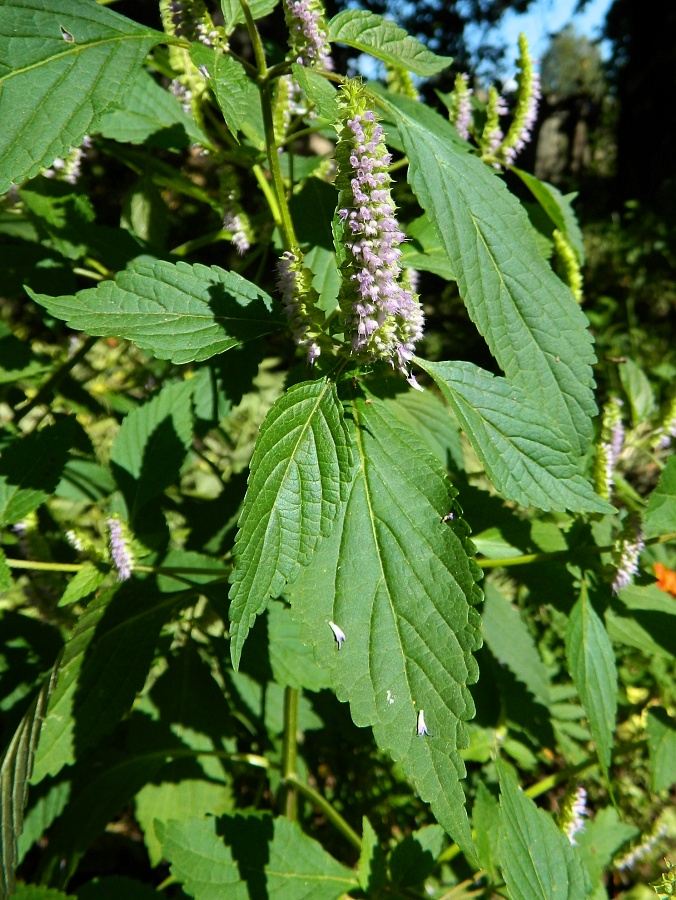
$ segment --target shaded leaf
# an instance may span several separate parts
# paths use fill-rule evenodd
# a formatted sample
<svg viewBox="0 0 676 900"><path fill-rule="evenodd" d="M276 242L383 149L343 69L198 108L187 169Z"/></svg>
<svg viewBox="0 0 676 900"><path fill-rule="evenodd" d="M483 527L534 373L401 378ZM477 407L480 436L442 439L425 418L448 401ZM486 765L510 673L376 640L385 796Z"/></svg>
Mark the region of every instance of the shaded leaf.
<svg viewBox="0 0 676 900"><path fill-rule="evenodd" d="M246 20L239 0L220 0L220 4L223 14L226 33L229 35L237 24L243 24ZM272 12L279 2L279 0L252 0L248 3L253 19L256 20L262 18Z"/></svg>
<svg viewBox="0 0 676 900"><path fill-rule="evenodd" d="M434 455L444 467L460 471L464 471L464 454L460 431L457 421L434 393L428 390L422 392L414 390L407 390L399 393L393 398L385 401L401 420L415 431Z"/></svg>
<svg viewBox="0 0 676 900"><path fill-rule="evenodd" d="M77 896L78 900L118 900L123 897L127 900L157 900L158 892L149 885L124 876L111 876L100 878L95 878L78 888Z"/></svg>
<svg viewBox="0 0 676 900"><path fill-rule="evenodd" d="M55 316L66 321L70 327L94 335L127 338L156 356L177 363L200 361L278 329L280 325L271 315L272 301L267 294L237 274L220 268L139 259L134 261L112 281L103 282L93 289L86 289L71 296L51 297L29 291L32 298Z"/></svg>
<svg viewBox="0 0 676 900"><path fill-rule="evenodd" d="M393 883L399 887L412 887L423 884L426 878L432 873L447 840L443 829L437 825L428 825L409 834L392 849L389 859L390 875Z"/></svg>
<svg viewBox="0 0 676 900"><path fill-rule="evenodd" d="M367 817L363 815L362 824L362 842L358 866L359 885L367 894L376 893L381 889L385 881L386 876L385 853L380 844L378 836Z"/></svg>
<svg viewBox="0 0 676 900"><path fill-rule="evenodd" d="M649 498L644 517L643 526L644 533L647 538L676 531L676 455L672 455L668 460L657 485Z"/></svg>
<svg viewBox="0 0 676 900"><path fill-rule="evenodd" d="M18 183L37 174L41 167L49 166L55 158L65 156L69 149L80 145L85 135L95 130L98 117L122 100L151 48L166 39L163 34L132 21L103 6L84 0L4 0L0 20L0 117L4 124L0 138L0 194L5 193L13 182Z"/></svg>
<svg viewBox="0 0 676 900"><path fill-rule="evenodd" d="M566 651L570 673L587 716L602 767L607 772L610 764L617 705L617 672L612 644L602 621L594 609L588 595L587 587L583 583L580 595L571 612L566 633Z"/></svg>
<svg viewBox="0 0 676 900"><path fill-rule="evenodd" d="M334 521L346 497L352 466L352 451L335 386L325 379L294 385L275 403L262 425L251 463L249 483L234 551L235 563L230 594L231 652L234 665L238 666L244 641L256 617L265 607L269 599L279 595L287 582L293 581L308 562L321 538L329 535Z"/></svg>
<svg viewBox="0 0 676 900"><path fill-rule="evenodd" d="M596 414L591 365L595 359L585 317L570 292L541 257L527 215L516 198L508 192L504 183L479 159L458 148L455 129L432 110L401 96L389 94L380 101L394 118L409 160L408 179L421 205L434 224L455 273L459 290L471 317L509 381L517 387L540 409L543 421L552 421L576 454L585 454L593 433L591 418Z"/></svg>
<svg viewBox="0 0 676 900"><path fill-rule="evenodd" d="M280 602L272 602L268 608L268 627L270 663L274 679L277 684L299 689L317 691L329 687L329 679L325 669L320 668L315 661L312 646L302 642L300 624L286 605Z"/></svg>
<svg viewBox="0 0 676 900"><path fill-rule="evenodd" d="M613 511L612 507L596 495L579 470L579 463L567 440L526 393L503 378L496 377L468 362L430 362L416 358L417 364L432 376L445 397L497 490L524 506L534 506L542 510Z"/></svg>
<svg viewBox="0 0 676 900"><path fill-rule="evenodd" d="M478 785L477 795L472 812L473 824L476 834L477 851L482 868L486 870L490 883L496 883L498 876L498 855L500 828L500 809L498 801L490 792L482 781Z"/></svg>
<svg viewBox="0 0 676 900"><path fill-rule="evenodd" d="M555 897L561 900L582 900L589 895L588 879L581 861L565 834L558 829L551 815L540 809L526 796L518 785L513 768L504 762L497 762L501 793L500 802L501 823L499 854L504 879L513 900L551 900Z"/></svg>
<svg viewBox="0 0 676 900"><path fill-rule="evenodd" d="M70 581L58 604L59 607L68 605L79 601L87 597L99 587L106 577L106 572L98 568L94 563L86 562Z"/></svg>
<svg viewBox="0 0 676 900"><path fill-rule="evenodd" d="M429 50L421 43L393 22L367 10L349 9L338 14L329 22L329 41L343 43L369 54L392 65L400 67L421 76L433 75L447 68L452 62L452 58L439 56Z"/></svg>
<svg viewBox="0 0 676 900"><path fill-rule="evenodd" d="M303 834L297 824L282 818L273 820L268 817L239 815L216 820L193 820L187 823L171 822L157 829L164 855L171 863L172 874L185 886L185 890L198 900L221 900L225 896L234 900L248 900L265 896L271 900L335 900L344 893L359 886L354 874L336 861L315 841Z"/></svg>
<svg viewBox="0 0 676 900"><path fill-rule="evenodd" d="M207 47L200 43L192 43L190 50L191 58L196 67L206 69L209 76L208 83L217 101L229 130L235 139L240 131L255 143L261 145L264 141L264 124L259 90L246 73L241 64L230 56ZM238 11L240 6L237 0Z"/></svg>
<svg viewBox="0 0 676 900"><path fill-rule="evenodd" d="M332 124L338 121L340 113L336 90L332 83L310 68L293 63L292 68L293 75L308 99L314 104L320 117L325 119Z"/></svg>
<svg viewBox="0 0 676 900"><path fill-rule="evenodd" d="M668 715L665 709L653 706L648 710L647 721L647 730L650 761L652 791L657 792L670 788L676 781L676 720Z"/></svg>
<svg viewBox="0 0 676 900"><path fill-rule="evenodd" d="M478 615L472 606L481 596L474 582L479 572L467 555L466 526L458 514L450 525L440 521L450 508L452 492L442 469L411 430L392 417L388 406L375 397L354 399L351 409L356 425L359 465L344 514L295 585L286 592L321 665L329 667L338 699L350 702L353 721L360 727L372 725L377 743L392 754L440 822L471 858L475 857L459 779L465 773L459 750L469 742L463 722L475 712L467 684L476 680L477 672L471 653L479 647ZM338 649L328 621L336 623L347 635L342 648ZM422 708L430 736L417 735L418 714Z"/></svg>
<svg viewBox="0 0 676 900"><path fill-rule="evenodd" d="M49 361L41 359L33 353L27 343L18 339L4 323L0 321L0 384L12 383L25 378L29 378L40 373L49 367Z"/></svg>
<svg viewBox="0 0 676 900"><path fill-rule="evenodd" d="M610 806L597 812L592 821L588 821L582 831L577 834L575 838L580 854L589 874L593 888L603 883L603 874L607 869L613 858L624 845L640 833L639 829L625 822L620 821L617 811Z"/></svg>
<svg viewBox="0 0 676 900"><path fill-rule="evenodd" d="M585 256L583 236L571 204L576 195L564 195L554 186L522 170L512 166L510 170L519 176L519 177L529 189L549 218L552 223L567 239L574 251L580 264L584 264Z"/></svg>

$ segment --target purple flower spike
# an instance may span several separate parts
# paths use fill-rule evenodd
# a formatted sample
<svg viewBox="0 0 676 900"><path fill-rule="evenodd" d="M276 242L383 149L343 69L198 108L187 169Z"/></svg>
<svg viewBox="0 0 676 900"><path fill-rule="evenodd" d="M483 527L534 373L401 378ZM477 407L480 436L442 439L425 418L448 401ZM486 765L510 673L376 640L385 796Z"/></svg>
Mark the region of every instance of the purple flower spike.
<svg viewBox="0 0 676 900"><path fill-rule="evenodd" d="M118 518L108 518L107 523L109 531L109 543L111 556L114 566L118 573L117 578L118 581L124 581L130 579L134 564L134 560L126 538L124 534L122 524Z"/></svg>

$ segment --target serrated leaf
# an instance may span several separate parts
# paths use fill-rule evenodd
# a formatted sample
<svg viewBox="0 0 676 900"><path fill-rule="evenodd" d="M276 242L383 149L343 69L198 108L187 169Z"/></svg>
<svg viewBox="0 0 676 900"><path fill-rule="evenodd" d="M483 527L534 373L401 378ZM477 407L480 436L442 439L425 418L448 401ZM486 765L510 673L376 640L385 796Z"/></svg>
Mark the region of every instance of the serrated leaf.
<svg viewBox="0 0 676 900"><path fill-rule="evenodd" d="M49 362L41 359L35 355L26 343L18 339L4 323L0 321L0 384L13 383L21 379L29 378L43 371L49 367Z"/></svg>
<svg viewBox="0 0 676 900"><path fill-rule="evenodd" d="M477 850L481 866L486 872L490 883L495 883L498 876L498 855L500 828L500 810L498 801L490 792L483 782L479 782L476 799L472 812L473 825L476 835Z"/></svg>
<svg viewBox="0 0 676 900"><path fill-rule="evenodd" d="M431 451L444 467L460 471L464 471L464 455L458 423L439 399L432 391L407 390L397 393L396 397L386 400L395 414L421 437L429 451Z"/></svg>
<svg viewBox="0 0 676 900"><path fill-rule="evenodd" d="M499 854L504 879L513 900L578 900L582 900L589 895L588 879L581 862L565 834L558 829L551 815L540 809L526 796L518 785L514 769L503 761L497 761L501 793L500 802L501 820Z"/></svg>
<svg viewBox="0 0 676 900"><path fill-rule="evenodd" d="M649 707L647 719L647 731L650 762L652 790L656 793L670 788L676 781L676 720L668 715L665 709L657 707Z"/></svg>
<svg viewBox="0 0 676 900"><path fill-rule="evenodd" d="M406 888L424 884L425 879L433 872L447 839L442 828L437 825L429 825L415 831L408 835L392 849L389 860L390 875L393 883L398 887Z"/></svg>
<svg viewBox="0 0 676 900"><path fill-rule="evenodd" d="M55 489L66 462L68 451L74 438L75 422L69 418L62 418L54 424L7 444L0 455L0 527L18 522L29 513L38 508Z"/></svg>
<svg viewBox="0 0 676 900"><path fill-rule="evenodd" d="M617 673L614 653L610 639L602 621L594 609L589 597L587 587L583 583L580 595L571 612L566 633L566 651L570 673L586 713L601 765L606 773L610 765L617 704Z"/></svg>
<svg viewBox="0 0 676 900"><path fill-rule="evenodd" d="M96 132L108 139L124 143L140 144L170 149L183 149L191 143L210 145L209 139L191 116L186 113L177 97L159 85L145 70L140 70L125 92L117 108L104 114L97 122Z"/></svg>
<svg viewBox="0 0 676 900"><path fill-rule="evenodd" d="M107 591L90 602L77 624L59 662L56 685L52 694L40 737L32 780L35 784L48 775L55 775L66 765L72 764L80 755L114 727L121 715L129 709L144 680L154 652L157 635L171 608L171 599L156 596L145 586L131 584Z"/></svg>
<svg viewBox="0 0 676 900"><path fill-rule="evenodd" d="M592 418L596 413L591 365L595 361L587 320L570 292L541 257L525 210L492 170L475 157L456 147L453 127L432 110L401 96L389 94L379 100L393 117L409 160L408 180L421 205L434 224L455 273L459 290L471 317L509 381L522 390L547 419L553 421L577 455L585 454L593 435Z"/></svg>
<svg viewBox="0 0 676 900"><path fill-rule="evenodd" d="M593 820L586 823L584 828L575 838L580 854L589 874L593 887L603 883L602 876L619 850L629 841L640 834L640 829L627 823L620 821L617 811L610 806L597 812ZM607 895L604 890L604 900Z"/></svg>
<svg viewBox="0 0 676 900"><path fill-rule="evenodd" d="M409 240L402 245L402 255L401 262L402 266L418 270L431 272L447 280L454 280L453 270L449 258L433 225L427 216L423 214L406 227L406 234Z"/></svg>
<svg viewBox="0 0 676 900"><path fill-rule="evenodd" d="M630 403L633 424L636 428L649 418L655 407L655 400L653 390L646 373L631 359L626 359L618 369L622 385Z"/></svg>
<svg viewBox="0 0 676 900"><path fill-rule="evenodd" d="M0 21L0 117L4 124L0 138L0 194L5 193L13 182L18 183L37 174L41 167L50 166L56 157L64 156L72 146L79 146L86 135L94 130L97 118L120 101L134 80L149 49L167 39L163 34L132 21L103 6L84 0L4 0Z"/></svg>
<svg viewBox="0 0 676 900"><path fill-rule="evenodd" d="M381 846L376 832L367 817L363 815L362 822L362 841L358 866L359 885L366 894L376 894L382 887L386 877L385 854Z"/></svg>
<svg viewBox="0 0 676 900"><path fill-rule="evenodd" d="M570 201L577 195L564 195L554 186L516 167L511 167L511 171L518 175L531 192L547 215L552 223L567 239L574 251L579 263L584 264L585 256L583 236Z"/></svg>
<svg viewBox="0 0 676 900"><path fill-rule="evenodd" d="M219 0L223 14L226 33L229 35L237 24L243 24L246 20L239 0ZM256 20L262 18L271 13L278 4L279 0L251 0L248 5L253 19Z"/></svg>
<svg viewBox="0 0 676 900"><path fill-rule="evenodd" d="M676 531L676 455L672 455L667 461L666 465L660 476L659 481L649 498L644 517L643 525L644 535L648 538Z"/></svg>
<svg viewBox="0 0 676 900"><path fill-rule="evenodd" d="M452 62L452 58L440 56L432 52L392 21L365 10L351 9L339 13L329 22L329 41L343 43L367 53L392 65L400 67L421 76L430 76L447 68Z"/></svg>
<svg viewBox="0 0 676 900"><path fill-rule="evenodd" d="M336 90L330 81L310 68L293 63L292 68L293 76L300 86L306 96L315 106L320 117L333 124L339 120L340 110Z"/></svg>
<svg viewBox="0 0 676 900"><path fill-rule="evenodd" d="M239 132L243 133L258 145L264 143L264 124L259 90L248 76L240 63L228 55L207 47L200 43L192 43L190 50L191 58L196 67L206 69L209 76L208 83L223 114L224 120L236 141Z"/></svg>
<svg viewBox="0 0 676 900"><path fill-rule="evenodd" d="M24 813L29 781L33 769L35 753L42 723L54 682L50 680L45 682L36 699L22 719L0 762L0 893L3 897L12 895L16 887L15 872L17 861L17 840L23 829Z"/></svg>
<svg viewBox="0 0 676 900"><path fill-rule="evenodd" d="M185 890L197 900L248 900L259 893L255 886L265 884L266 897L273 900L336 900L344 893L359 886L354 874L331 857L317 842L303 834L297 824L282 818L273 820L268 817L239 815L216 820L193 820L187 823L170 822L158 829L164 855L171 863L172 875L185 885Z"/></svg>
<svg viewBox="0 0 676 900"><path fill-rule="evenodd" d="M445 397L497 490L524 506L534 506L542 510L613 511L612 507L595 494L591 486L579 472L579 464L568 441L525 392L503 378L494 376L468 362L430 362L416 358L417 364L432 376Z"/></svg>
<svg viewBox="0 0 676 900"><path fill-rule="evenodd" d="M352 468L352 451L335 386L325 379L293 385L273 406L261 427L251 464L249 482L234 550L235 563L230 594L231 652L234 665L238 666L243 644L256 616L266 607L269 598L279 596L286 583L294 580L303 566L307 565L321 538L328 536L346 496Z"/></svg>
<svg viewBox="0 0 676 900"><path fill-rule="evenodd" d="M150 500L162 493L176 478L185 458L192 434L193 421L191 404L192 386L191 381L183 381L165 387L146 403L133 410L125 417L110 452L110 461L118 484L125 498L131 519Z"/></svg>
<svg viewBox="0 0 676 900"><path fill-rule="evenodd" d="M318 691L329 687L329 679L325 669L320 668L315 661L312 647L303 643L301 636L301 626L291 613L290 609L281 602L272 602L268 608L268 631L270 663L274 680L278 684L302 690Z"/></svg>
<svg viewBox="0 0 676 900"><path fill-rule="evenodd" d="M494 585L489 582L484 587L485 600L482 617L482 633L486 643L497 660L508 667L518 680L524 684L539 703L548 706L550 701L548 675L531 634L519 613Z"/></svg>
<svg viewBox="0 0 676 900"><path fill-rule="evenodd" d="M98 568L94 563L86 562L70 581L58 604L59 607L66 606L79 601L85 598L95 591L102 583L106 576L106 572Z"/></svg>
<svg viewBox="0 0 676 900"><path fill-rule="evenodd" d="M18 840L18 848L19 862L21 862L32 846L39 840L54 821L63 811L69 799L71 786L70 780L55 781L47 786L44 782L39 788L32 788L30 794L30 806L25 813L23 830Z"/></svg>
<svg viewBox="0 0 676 900"><path fill-rule="evenodd" d="M388 406L374 397L351 402L360 460L345 512L330 538L322 543L312 562L287 594L321 665L329 667L339 700L349 700L353 721L360 727L372 725L377 743L394 756L441 824L473 860L474 852L459 779L465 772L459 749L469 743L463 722L475 713L467 685L477 679L477 668L471 652L479 648L478 615L472 606L481 596L474 582L479 570L468 558L464 544L467 528L458 515L449 525L440 521L451 505L450 490L442 468L411 430L392 417ZM335 622L347 636L339 651L328 623ZM416 734L420 709L430 735Z"/></svg>
<svg viewBox="0 0 676 900"><path fill-rule="evenodd" d="M177 363L200 361L278 329L281 324L271 315L272 301L267 294L236 273L216 267L159 261L135 260L112 281L103 282L93 289L86 289L70 296L52 297L28 291L31 297L55 316L67 322L70 327L96 336L126 338L158 357Z"/></svg>

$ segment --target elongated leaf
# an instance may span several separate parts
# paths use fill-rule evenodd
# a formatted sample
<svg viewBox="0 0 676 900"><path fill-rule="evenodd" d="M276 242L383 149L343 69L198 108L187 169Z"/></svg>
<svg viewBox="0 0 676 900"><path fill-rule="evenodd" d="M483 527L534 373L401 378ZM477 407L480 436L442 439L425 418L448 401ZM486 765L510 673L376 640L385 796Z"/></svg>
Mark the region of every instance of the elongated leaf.
<svg viewBox="0 0 676 900"><path fill-rule="evenodd" d="M71 146L79 146L86 134L94 130L98 118L120 100L133 82L149 49L166 39L163 34L136 23L104 7L85 0L4 0L0 20L0 118L4 123L0 137L0 193L5 193L13 182L19 183L53 162L56 157L65 155Z"/></svg>
<svg viewBox="0 0 676 900"><path fill-rule="evenodd" d="M11 586L12 580L11 575L11 571L6 560L6 556L1 547L0 549L0 591L7 591Z"/></svg>
<svg viewBox="0 0 676 900"><path fill-rule="evenodd" d="M603 874L611 862L613 858L626 843L641 834L639 829L625 822L620 821L617 811L611 807L606 807L595 814L593 821L588 821L582 831L575 836L579 851L589 874L593 888L603 883Z"/></svg>
<svg viewBox="0 0 676 900"><path fill-rule="evenodd" d="M119 719L130 707L137 691L142 685L154 652L156 638L172 604L172 600L155 596L146 586L126 585L116 591L110 590L91 601L82 615L65 649L59 664L57 683L51 696L36 755L33 782L37 783L48 775L55 775L66 765L72 764L87 749L113 728Z"/></svg>
<svg viewBox="0 0 676 900"><path fill-rule="evenodd" d="M537 700L545 706L549 705L549 678L532 636L518 612L500 593L494 585L487 583L485 587L485 602L482 618L482 631L485 641L498 661L506 665L512 672L529 690Z"/></svg>
<svg viewBox="0 0 676 900"><path fill-rule="evenodd" d="M454 280L454 274L450 261L434 226L426 215L422 215L406 227L406 234L410 240L402 246L402 265L409 268L432 272L447 280Z"/></svg>
<svg viewBox="0 0 676 900"><path fill-rule="evenodd" d="M0 457L0 526L17 523L25 516L40 506L55 489L65 464L74 433L74 421L70 419L61 419L54 424L7 444Z"/></svg>
<svg viewBox="0 0 676 900"><path fill-rule="evenodd" d="M437 458L444 467L460 471L464 470L464 455L460 432L457 422L437 396L431 391L421 391L407 390L397 394L395 398L386 401L394 413L406 424L418 433L427 447Z"/></svg>
<svg viewBox="0 0 676 900"><path fill-rule="evenodd" d="M472 607L481 595L474 582L479 570L468 558L465 544L466 526L458 515L448 524L440 520L451 508L451 490L440 464L429 454L415 432L403 425L378 398L355 399L352 405L359 456L358 472L343 516L295 585L287 591L294 613L303 621L307 639L313 642L318 663L329 667L338 698L350 702L353 721L361 728L372 724L378 744L392 754L438 819L471 859L475 857L459 779L465 772L459 749L469 744L464 722L475 713L467 685L477 679L477 668L471 653L479 647L478 614ZM346 636L339 650L328 622L337 624ZM423 720L430 734L416 733Z"/></svg>
<svg viewBox="0 0 676 900"><path fill-rule="evenodd" d="M29 378L41 372L48 367L48 362L34 355L27 343L18 339L4 323L0 322L0 384L12 383L25 378Z"/></svg>
<svg viewBox="0 0 676 900"><path fill-rule="evenodd" d="M12 895L22 900L68 900L68 895L58 890L42 886L31 884L19 884Z"/></svg>
<svg viewBox="0 0 676 900"><path fill-rule="evenodd" d="M339 119L339 109L336 89L330 81L311 69L297 64L292 64L292 70L294 77L307 97L316 105L318 115L333 124Z"/></svg>
<svg viewBox="0 0 676 900"><path fill-rule="evenodd" d="M651 537L670 532L676 531L676 454L669 458L656 487L650 496L645 513L643 526L646 537Z"/></svg>
<svg viewBox="0 0 676 900"><path fill-rule="evenodd" d="M501 829L499 845L500 864L512 900L583 900L589 893L588 879L580 860L565 834L558 829L551 815L540 809L526 796L518 785L514 770L505 762L497 762L501 792L500 804L501 816Z"/></svg>
<svg viewBox="0 0 676 900"><path fill-rule="evenodd" d="M70 582L64 593L59 601L58 606L66 606L84 599L96 590L104 580L106 576L106 571L100 569L91 562L87 562L83 566L75 575Z"/></svg>
<svg viewBox="0 0 676 900"><path fill-rule="evenodd" d="M439 56L430 51L422 44L393 22L366 10L350 9L337 14L329 24L329 41L340 42L370 54L392 65L400 67L421 76L433 75L447 68L452 62L452 58Z"/></svg>
<svg viewBox="0 0 676 900"><path fill-rule="evenodd" d="M234 551L235 563L230 594L231 648L233 663L238 666L243 644L256 616L266 607L269 598L278 596L287 582L295 580L302 566L307 565L320 539L329 535L340 508L345 501L352 468L351 445L334 385L325 379L295 385L273 406L262 426L251 463L251 472Z"/></svg>
<svg viewBox="0 0 676 900"><path fill-rule="evenodd" d="M0 763L0 893L3 897L12 895L16 886L15 869L17 862L17 840L23 829L24 811L27 796L28 784L31 774L42 721L53 685L53 681L46 681L35 701L24 716Z"/></svg>
<svg viewBox="0 0 676 900"><path fill-rule="evenodd" d="M97 288L83 290L72 296L52 297L30 293L31 297L55 316L68 322L70 327L94 335L127 338L160 358L179 363L204 360L281 327L270 313L272 302L268 295L237 274L212 266L136 260L113 281L102 282Z"/></svg>
<svg viewBox="0 0 676 900"><path fill-rule="evenodd" d="M191 143L210 144L209 139L191 116L186 113L177 97L162 87L145 71L141 69L121 99L121 106L103 115L97 123L96 131L108 139L129 143L180 149Z"/></svg>
<svg viewBox="0 0 676 900"><path fill-rule="evenodd" d="M477 849L481 866L486 872L491 883L495 883L498 876L498 854L501 819L498 801L490 792L484 783L480 782L478 786L477 794L472 813L473 823L476 834Z"/></svg>
<svg viewBox="0 0 676 900"><path fill-rule="evenodd" d="M567 440L526 393L503 378L496 377L468 362L446 362L432 363L416 358L417 363L434 378L451 407L496 488L509 498L525 506L531 505L545 510L612 511L612 507L596 495L591 486L579 472L579 464Z"/></svg>
<svg viewBox="0 0 676 900"><path fill-rule="evenodd" d="M610 764L617 703L617 672L612 644L602 621L594 609L589 598L587 589L584 584L580 596L571 613L566 634L566 650L570 672L587 716L601 765L607 771Z"/></svg>
<svg viewBox="0 0 676 900"><path fill-rule="evenodd" d="M220 4L223 14L226 32L230 34L235 26L246 21L242 7L238 0L220 0ZM272 12L279 2L279 0L251 0L249 7L254 20L260 19Z"/></svg>
<svg viewBox="0 0 676 900"><path fill-rule="evenodd" d="M648 712L647 723L648 744L649 748L653 791L658 792L670 788L676 781L676 720L669 716L666 710L656 707L651 707Z"/></svg>
<svg viewBox="0 0 676 900"><path fill-rule="evenodd" d="M240 131L259 145L264 141L264 130L260 94L256 86L247 75L241 64L230 56L206 47L198 42L191 45L191 58L195 65L206 70L209 76L208 82L223 114L224 120L236 140Z"/></svg>
<svg viewBox="0 0 676 900"><path fill-rule="evenodd" d="M584 264L585 258L584 245L582 233L572 208L571 201L576 195L562 195L558 189L549 183L541 181L532 175L515 167L511 167L511 171L518 175L534 196L553 224L567 239L574 251L580 263Z"/></svg>
<svg viewBox="0 0 676 900"><path fill-rule="evenodd" d="M338 863L315 841L303 834L298 825L283 818L272 820L268 817L238 815L219 819L172 822L157 827L164 855L171 863L172 874L184 885L187 892L197 900L252 900L260 895L260 886L265 885L265 896L271 900L335 900L344 893L358 887L358 882L352 871Z"/></svg>
<svg viewBox="0 0 676 900"><path fill-rule="evenodd" d="M435 226L455 273L459 290L473 320L509 381L521 389L542 412L543 420L553 422L576 453L584 454L592 437L592 418L596 412L591 365L595 359L585 317L569 291L540 256L526 212L500 179L477 158L459 149L453 139L454 128L436 113L404 97L388 94L383 104L395 120L409 161L408 179L420 203Z"/></svg>
<svg viewBox="0 0 676 900"><path fill-rule="evenodd" d="M111 449L110 460L120 488L124 495L131 518L147 502L163 492L175 479L184 460L191 439L193 422L191 405L192 385L190 381L168 385L149 401L131 412L126 416Z"/></svg>

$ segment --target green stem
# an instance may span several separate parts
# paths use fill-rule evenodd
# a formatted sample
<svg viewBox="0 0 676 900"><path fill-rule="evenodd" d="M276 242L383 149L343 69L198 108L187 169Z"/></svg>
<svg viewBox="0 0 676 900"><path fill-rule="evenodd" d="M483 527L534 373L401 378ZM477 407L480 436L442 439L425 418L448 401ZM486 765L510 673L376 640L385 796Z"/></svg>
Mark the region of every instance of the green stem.
<svg viewBox="0 0 676 900"><path fill-rule="evenodd" d="M297 821L297 791L293 783L296 778L297 754L298 706L299 694L298 690L287 686L284 693L284 727L282 757L282 778L286 786L285 807L284 815L291 821Z"/></svg>
<svg viewBox="0 0 676 900"><path fill-rule="evenodd" d="M21 570L67 572L78 572L87 564L86 562L76 563L66 563L48 562L7 558L6 562L9 568ZM214 575L222 580L229 576L222 568L217 569L204 567L156 566L136 565L133 570L152 574L176 575L180 574L195 575Z"/></svg>
<svg viewBox="0 0 676 900"><path fill-rule="evenodd" d="M352 845L359 849L361 848L361 838L329 802L317 791L306 783L300 780L296 774L291 774L284 779L286 783L292 785L320 811Z"/></svg>
<svg viewBox="0 0 676 900"><path fill-rule="evenodd" d="M99 337L88 337L77 351L70 357L54 372L49 376L32 399L21 408L17 422L22 420L26 415L38 406L48 402L53 392L70 371L82 360L97 341Z"/></svg>

